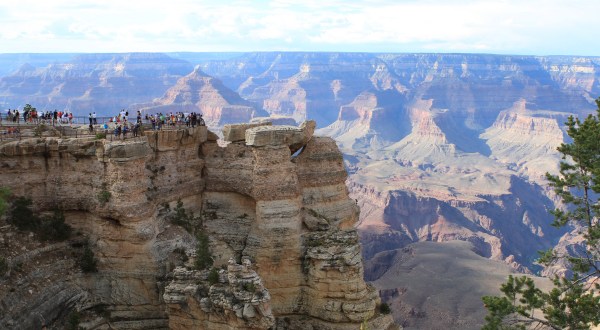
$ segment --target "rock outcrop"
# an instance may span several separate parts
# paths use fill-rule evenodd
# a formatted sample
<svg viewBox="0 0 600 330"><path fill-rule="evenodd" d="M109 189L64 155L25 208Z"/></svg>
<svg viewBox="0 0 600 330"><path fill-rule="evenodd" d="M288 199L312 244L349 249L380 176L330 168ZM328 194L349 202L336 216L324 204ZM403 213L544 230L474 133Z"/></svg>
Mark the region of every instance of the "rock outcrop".
<svg viewBox="0 0 600 330"><path fill-rule="evenodd" d="M196 271L189 271L182 267L174 270L174 279L165 289L164 300L168 307L168 314L171 320L169 325L170 329L191 329L195 328L208 329L267 329L273 327L275 321L270 304L271 298L269 292L264 286L260 277L251 267L251 261L247 258L243 258L241 266L231 258L226 270L219 271L217 280L212 285ZM199 294L204 296L199 298Z"/></svg>
<svg viewBox="0 0 600 330"><path fill-rule="evenodd" d="M35 138L0 143L0 180L17 195L31 197L38 212L58 207L65 211L66 222L87 238L99 261L97 274L79 273L75 267L69 270L69 283L59 284L64 296L56 306L39 309L43 296L26 296L26 304L13 304L13 294L0 294L1 327L15 328L21 315L41 313L46 320L55 321L61 318L53 307L83 311L103 305L105 316L94 322L121 329L167 328L174 329L202 328L213 329L304 329L308 326L326 329L353 329L366 320L378 326L392 325L390 316L377 316L378 293L364 282L359 239L353 225L358 218L358 206L349 198L345 183L346 176L341 155L333 139L313 136L314 122L297 127L264 126L245 129L246 140L236 140L221 148L206 127L146 133L142 138L114 141L90 139ZM191 270L191 261L177 262L178 258L194 258L196 237L170 220L177 201L201 223L199 228L207 235L215 269ZM45 285L28 276L20 285L22 291L34 287L44 290Z"/></svg>

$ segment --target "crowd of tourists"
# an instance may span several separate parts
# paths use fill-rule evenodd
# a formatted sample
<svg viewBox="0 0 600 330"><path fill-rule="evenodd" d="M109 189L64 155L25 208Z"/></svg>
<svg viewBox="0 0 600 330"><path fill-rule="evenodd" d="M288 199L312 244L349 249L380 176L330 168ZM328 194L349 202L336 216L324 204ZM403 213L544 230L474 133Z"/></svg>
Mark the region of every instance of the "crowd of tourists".
<svg viewBox="0 0 600 330"><path fill-rule="evenodd" d="M202 114L198 114L194 112L188 113L179 112L173 113L172 112L168 114L157 113L159 114L146 115L145 120L151 124L153 130L159 130L166 125L175 127L185 125L186 127L205 126L204 118L202 118Z"/></svg>
<svg viewBox="0 0 600 330"><path fill-rule="evenodd" d="M101 117L102 121L99 127L97 112L90 112L88 115L88 129L90 134L99 133L103 131L106 135L111 134L117 137L126 138L130 132L133 137L137 137L141 133L144 124L151 127L152 130L161 130L167 128L177 128L185 125L187 127L205 126L205 122L201 114L194 112L187 113L182 112L149 114L142 115L141 111L137 111L134 121L127 109L122 109L115 116L107 117ZM18 127L10 127L11 125L34 124L68 125L85 123L85 117L81 117L75 118L72 112L67 110L40 111L28 105L21 111L14 109L7 109L4 117L0 112L0 126L2 126L3 116L6 122L4 126L8 126L9 130L4 130L2 134L14 134L19 132Z"/></svg>
<svg viewBox="0 0 600 330"><path fill-rule="evenodd" d="M56 110L52 111L38 111L34 108L24 108L21 112L17 109L10 109L6 110L6 115L5 117L8 124L32 123L35 124L71 124L73 121L73 113L67 110L63 111ZM2 121L2 117L0 114L0 124Z"/></svg>
<svg viewBox="0 0 600 330"><path fill-rule="evenodd" d="M141 132L144 122L151 125L152 130L161 130L166 126L179 127L185 125L186 127L205 126L205 122L201 115L194 112L188 113L182 113L184 112L164 114L160 113L156 114L146 114L143 118L141 111L137 111L136 117L134 122L130 121L129 112L123 108L116 116L110 117L108 121L104 123L102 127L105 133L111 132L116 137L126 138L131 131L133 137L137 137ZM97 122L95 113L89 113L89 130L93 131Z"/></svg>

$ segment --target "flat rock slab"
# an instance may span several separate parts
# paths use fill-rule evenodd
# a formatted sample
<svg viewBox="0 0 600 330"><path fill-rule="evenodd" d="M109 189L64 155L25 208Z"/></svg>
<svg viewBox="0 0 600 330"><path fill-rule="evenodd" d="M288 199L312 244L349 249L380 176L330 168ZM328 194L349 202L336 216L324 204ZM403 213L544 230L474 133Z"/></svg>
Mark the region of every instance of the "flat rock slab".
<svg viewBox="0 0 600 330"><path fill-rule="evenodd" d="M284 125L297 126L297 122L294 119L290 117L255 117L249 122L252 124L264 123L269 122L273 124L271 125Z"/></svg>
<svg viewBox="0 0 600 330"><path fill-rule="evenodd" d="M247 130L251 128L263 126L270 126L272 125L271 121L263 121L254 123L246 124L228 124L224 126L223 131L223 136L225 141L232 142L240 142L245 140L245 135Z"/></svg>
<svg viewBox="0 0 600 330"><path fill-rule="evenodd" d="M245 136L246 144L250 146L260 147L269 146L288 146L292 144L302 143L303 141L307 141L305 133L301 128L294 126L260 126L262 127L257 127L247 130Z"/></svg>
<svg viewBox="0 0 600 330"><path fill-rule="evenodd" d="M294 149L299 148L307 143L311 139L314 132L315 125L315 121L308 121L303 123L300 127L283 125L281 126L263 126L251 128L246 131L245 136L246 144L250 146L260 147L271 146L288 146Z"/></svg>

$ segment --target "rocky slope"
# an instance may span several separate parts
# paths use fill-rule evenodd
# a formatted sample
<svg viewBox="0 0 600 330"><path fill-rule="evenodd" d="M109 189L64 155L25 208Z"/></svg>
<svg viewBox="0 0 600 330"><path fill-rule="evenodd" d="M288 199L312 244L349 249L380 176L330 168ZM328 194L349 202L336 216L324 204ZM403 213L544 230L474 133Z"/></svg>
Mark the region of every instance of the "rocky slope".
<svg viewBox="0 0 600 330"><path fill-rule="evenodd" d="M392 325L390 316L375 315L379 299L376 290L364 282L360 246L354 224L358 217L358 207L348 198L342 156L332 138L312 137L314 122L301 127L283 126L229 127L245 138L221 147L216 144L216 136L200 126L194 129L149 132L141 138L119 141L44 137L4 142L0 146L1 181L17 195L31 197L38 212L58 207L64 210L66 220L90 245L98 260L98 273L80 273L73 258L66 257L61 267L16 267L25 254L39 255L60 265L56 254L70 246L45 247L23 246L23 253L13 251L7 258L11 272L0 281L4 289L0 295L0 324L5 328L36 327L42 318L48 322L64 322L65 311L74 310L84 313L101 307L102 312L84 319L88 328L146 329L155 328L186 329L193 327L216 329L305 329L307 325L325 329L354 329L367 319L374 328L386 328ZM198 229L208 235L210 250L218 276L217 280L209 280L210 271L189 269L195 252L196 238L182 227L171 222L173 211L178 200L200 223ZM64 270L65 278L58 278L60 269ZM291 157L295 150L302 150L297 156Z"/></svg>
<svg viewBox="0 0 600 330"><path fill-rule="evenodd" d="M481 297L485 295L500 295L500 285L505 282L509 274L520 276L509 266L504 263L483 258L475 252L476 248L468 242L454 241L445 243L423 242L415 243L401 249L382 252L365 264L366 273L376 278L374 285L379 289L383 301L389 304L396 319L402 320L403 329L482 329L487 311L482 306ZM533 277L538 287L546 289L552 286L548 278ZM377 266L382 264L392 266L382 271Z"/></svg>

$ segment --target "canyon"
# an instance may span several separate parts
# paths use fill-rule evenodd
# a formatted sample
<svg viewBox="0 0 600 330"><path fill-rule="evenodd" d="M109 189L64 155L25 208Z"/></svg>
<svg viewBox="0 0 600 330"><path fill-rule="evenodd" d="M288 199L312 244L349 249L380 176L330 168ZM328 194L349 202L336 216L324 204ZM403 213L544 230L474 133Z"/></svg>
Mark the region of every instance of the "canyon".
<svg viewBox="0 0 600 330"><path fill-rule="evenodd" d="M545 180L545 172L557 173L560 158L555 148L567 139L563 124L568 116L584 116L596 109L593 100L600 95L600 57L535 56L472 54L414 54L258 52L237 53L103 54L36 56L24 54L0 57L0 101L5 108L17 108L29 103L41 109L65 107L84 117L90 110L109 116L122 108L146 112L197 111L204 113L210 130L221 136L222 126L239 122L265 122L296 124L309 120L316 120L316 135L332 137L343 154L343 167L349 174L346 183L350 198L361 210L355 226L367 266L365 276L384 292L410 286L402 282L390 283L397 259L381 257L397 254L419 242L465 241L451 248L459 255L477 256L509 267L510 271L538 274L551 274L535 263L537 251L559 245L569 249L572 228L559 230L549 225L553 219L548 210L560 206ZM422 324L419 315L393 312L397 319L415 319L405 324ZM240 269L239 247L231 272L241 272L251 277L251 270ZM177 275L184 283L193 281L186 272ZM213 165L226 168L236 159ZM411 281L426 280L426 276L412 276ZM472 328L477 328L478 320L468 319ZM226 189L246 185L240 180ZM383 295L383 299L394 306L395 300ZM281 174L273 173L283 183L288 184ZM248 201L240 200L238 205L247 205ZM191 204L183 198L187 209ZM215 181L217 187L226 183Z"/></svg>
<svg viewBox="0 0 600 330"><path fill-rule="evenodd" d="M205 127L148 132L142 137L123 140L57 137L55 129L46 131L43 136L4 141L0 145L0 180L15 196L30 196L38 213L58 208L64 211L66 221L77 233L77 238L68 242L39 245L33 238L2 226L2 253L7 256L9 272L1 282L2 327L10 329L35 328L44 320L54 326L60 325L69 310L85 313L83 327L97 329L304 329L311 327L322 329L351 329L367 323L371 327L391 329L395 327L391 316L378 313L379 297L376 289L365 282L358 233L353 226L358 218L358 207L348 196L341 153L332 138L313 136L315 122L307 122L300 126L272 126L268 123L228 126L230 142L225 148L216 144L217 136ZM214 268L203 270L192 267L197 239L183 225L172 223L173 211L181 206L202 224L198 227L208 238ZM98 272L84 274L76 268L76 251L84 238L98 259ZM207 278L211 270L219 275L212 284Z"/></svg>

